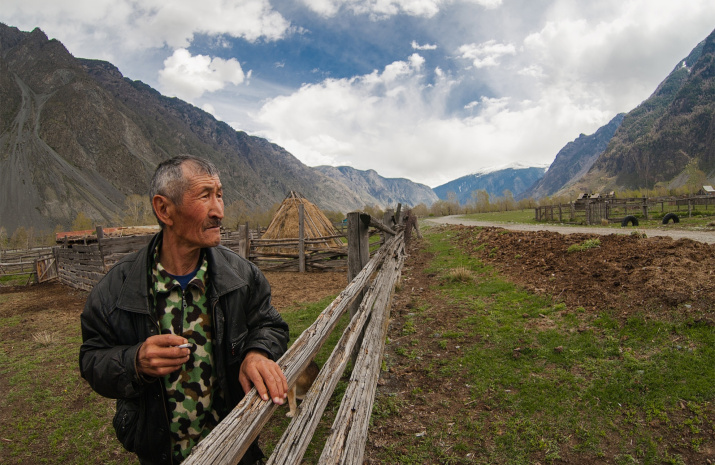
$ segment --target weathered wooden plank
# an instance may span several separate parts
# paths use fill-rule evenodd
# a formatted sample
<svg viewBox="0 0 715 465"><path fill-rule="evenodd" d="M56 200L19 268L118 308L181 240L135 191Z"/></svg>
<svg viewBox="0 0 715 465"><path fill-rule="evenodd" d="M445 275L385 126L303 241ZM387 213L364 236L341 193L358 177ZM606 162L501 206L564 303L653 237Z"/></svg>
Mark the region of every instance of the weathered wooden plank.
<svg viewBox="0 0 715 465"><path fill-rule="evenodd" d="M387 258L377 276L368 290L357 312L343 333L331 355L326 362L300 406L299 412L290 424L277 444L268 462L269 465L278 464L295 464L300 463L316 429L333 392L345 369L355 346L359 341L365 324L373 313L372 319L381 318L373 312L385 310L373 304L384 299L384 295L389 294L395 286L391 276L395 274L394 263L398 260L391 256Z"/></svg>
<svg viewBox="0 0 715 465"><path fill-rule="evenodd" d="M373 227L381 231L389 234L393 236L397 233L395 230L385 225L379 220L371 216L370 217L369 222L369 226Z"/></svg>
<svg viewBox="0 0 715 465"><path fill-rule="evenodd" d="M372 318L364 334L364 339L356 360L346 392L331 429L331 435L327 440L318 464L362 464L370 417L375 396L389 320L389 309L395 285L399 278L404 258L404 249L395 260L385 262L385 267L389 267L384 276L383 289L375 302Z"/></svg>
<svg viewBox="0 0 715 465"><path fill-rule="evenodd" d="M234 465L238 462L277 406L270 401L262 401L253 387L246 396L232 412L202 441L197 445L184 463L185 465L208 464L229 464ZM323 345L347 307L365 287L373 274L382 264L385 258L394 254L400 244L396 241L391 241L378 251L375 258L355 277L341 293L318 317L314 323L302 333L279 361L290 386L294 384L299 374L310 362Z"/></svg>

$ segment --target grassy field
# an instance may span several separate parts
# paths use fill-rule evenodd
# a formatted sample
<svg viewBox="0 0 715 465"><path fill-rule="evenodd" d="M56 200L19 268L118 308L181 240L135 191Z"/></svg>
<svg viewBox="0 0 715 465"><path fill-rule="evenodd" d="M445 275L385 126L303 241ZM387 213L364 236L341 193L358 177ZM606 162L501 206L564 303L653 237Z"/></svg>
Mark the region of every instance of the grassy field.
<svg viewBox="0 0 715 465"><path fill-rule="evenodd" d="M456 463L511 464L555 463L686 464L694 457L715 458L715 333L710 325L678 318L677 313L664 313L661 319L636 314L624 322L617 320L617 309L588 314L583 308L569 309L546 296L535 296L502 279L491 267L460 252L447 233L426 232L426 236L433 259L422 272L435 277L431 293L415 299L400 332L390 335L400 342L388 345L388 366L415 365L423 380L414 380L406 395L380 395L373 415L377 425L409 424L414 410L421 411L421 404L433 414L428 418L413 417L425 430L418 434L396 431L396 439L377 453L383 463ZM468 387L459 399L443 394L445 384ZM456 346L456 356L439 356ZM443 320L450 320L450 328L439 328Z"/></svg>
<svg viewBox="0 0 715 465"><path fill-rule="evenodd" d="M715 460L715 335L712 326L665 313L657 318L636 314L621 322L615 309L592 313L580 308L568 308L544 295L537 296L518 288L481 261L461 252L448 233L436 228L424 228L424 249L430 257L424 268L413 266L399 287L383 367L386 384L380 387L375 403L367 455L373 463L508 464L560 463L673 464L706 463L705 459ZM112 431L113 401L95 395L78 376L77 353L81 339L76 316L46 320L9 313L0 317L1 328L0 354L0 463L124 464L135 463L133 455L123 452ZM283 311L294 340L331 301L332 297ZM340 383L305 462L315 463L345 387ZM269 453L288 422L281 407L261 434L263 449ZM345 320L316 359L322 365L341 332ZM0 295L0 307L13 308L15 294ZM409 429L419 423L419 431Z"/></svg>
<svg viewBox="0 0 715 465"><path fill-rule="evenodd" d="M499 212L477 213L462 216L466 219L478 221L487 221L501 223L536 223L533 209L528 209L524 210L519 210Z"/></svg>

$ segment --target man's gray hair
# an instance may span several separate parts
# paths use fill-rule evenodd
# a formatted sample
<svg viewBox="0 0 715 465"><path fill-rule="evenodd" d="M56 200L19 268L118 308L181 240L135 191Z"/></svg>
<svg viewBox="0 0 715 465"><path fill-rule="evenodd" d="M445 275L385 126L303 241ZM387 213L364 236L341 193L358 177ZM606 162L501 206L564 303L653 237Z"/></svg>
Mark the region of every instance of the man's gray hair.
<svg viewBox="0 0 715 465"><path fill-rule="evenodd" d="M213 163L205 159L189 155L182 155L165 160L158 165L152 178L150 186L150 199L153 199L155 195L161 195L168 198L173 204L181 205L184 194L189 185L188 180L184 175L182 166L185 164L196 174L205 174L211 176L219 176L219 172ZM162 228L164 224L156 218Z"/></svg>

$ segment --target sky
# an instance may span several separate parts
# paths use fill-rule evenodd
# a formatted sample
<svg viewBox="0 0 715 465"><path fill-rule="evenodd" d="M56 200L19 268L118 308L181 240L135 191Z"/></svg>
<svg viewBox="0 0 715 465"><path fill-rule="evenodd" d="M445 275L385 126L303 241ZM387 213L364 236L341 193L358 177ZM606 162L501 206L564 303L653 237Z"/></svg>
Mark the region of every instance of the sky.
<svg viewBox="0 0 715 465"><path fill-rule="evenodd" d="M126 78L140 80L168 96L174 96L198 106L235 128L278 144L309 166L326 165L373 169L386 178L405 178L434 187L468 174L504 166L548 166L562 147L582 134L592 134L619 113L635 109L715 26L714 0L270 0L3 0L0 21L28 32L37 27L61 42L76 57L106 60L116 65Z"/></svg>

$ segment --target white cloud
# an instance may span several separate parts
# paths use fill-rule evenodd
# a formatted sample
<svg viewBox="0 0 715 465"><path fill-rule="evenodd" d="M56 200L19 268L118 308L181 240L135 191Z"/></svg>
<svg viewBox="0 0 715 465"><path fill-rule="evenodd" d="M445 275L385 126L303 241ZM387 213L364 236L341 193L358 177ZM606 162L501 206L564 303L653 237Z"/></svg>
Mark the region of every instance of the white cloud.
<svg viewBox="0 0 715 465"><path fill-rule="evenodd" d="M162 93L173 96L177 96L190 102L200 97L206 92L214 92L224 88L227 83L238 85L244 81L245 75L239 62L233 58L228 60L200 55L192 56L185 48L174 51L173 55L165 60L163 69L159 71L159 81Z"/></svg>
<svg viewBox="0 0 715 465"><path fill-rule="evenodd" d="M561 0L554 3L549 21L539 30L525 37L521 54L527 61L520 73L541 79L541 85L571 93L574 98L585 100L600 100L599 105L614 112L630 110L648 96L675 66L677 57L682 58L713 29L712 20L715 15L715 3L696 0L680 2L645 0L611 1L600 15L592 17L572 9L567 0ZM687 25L695 30L684 31L679 25Z"/></svg>
<svg viewBox="0 0 715 465"><path fill-rule="evenodd" d="M609 117L596 108L581 106L562 94L546 94L538 101L515 101L507 97L481 99L468 105L475 115L466 119L448 115L446 109L451 90L459 82L444 73L430 75L425 71L423 58L414 53L409 59L392 63L382 70L349 79L330 79L318 84L305 85L293 94L272 99L263 106L256 118L263 126L262 135L283 146L307 164L350 165L360 169L375 169L383 176L402 176L434 186L487 166L527 160L531 163L549 163L567 140L565 135L577 136L584 126L597 124ZM429 77L435 79L431 86L425 85Z"/></svg>
<svg viewBox="0 0 715 465"><path fill-rule="evenodd" d="M472 64L475 68L480 68L497 66L500 58L506 55L516 55L516 49L514 45L497 43L495 40L490 40L480 44L466 44L459 47L458 52L460 58L470 60Z"/></svg>
<svg viewBox="0 0 715 465"><path fill-rule="evenodd" d="M139 2L132 0L79 0L70 2L43 0L3 0L2 21L21 28L31 29L39 25L51 37L59 38L76 56L99 58L110 60L119 55L168 45L172 49L188 47L195 34L226 35L253 41L261 39L276 40L283 38L292 30L289 22L271 7L269 0L236 0L228 2L221 0L204 0L199 4L192 0L146 0Z"/></svg>
<svg viewBox="0 0 715 465"><path fill-rule="evenodd" d="M435 50L438 48L437 45L429 44L419 45L416 41L412 40L411 47L416 50Z"/></svg>
<svg viewBox="0 0 715 465"><path fill-rule="evenodd" d="M326 17L335 16L342 8L355 14L366 14L376 19L402 14L429 18L433 17L443 9L458 2L458 0L333 0L303 0L304 4L319 15ZM502 4L502 0L461 0L461 3L473 3L488 9L497 8Z"/></svg>

